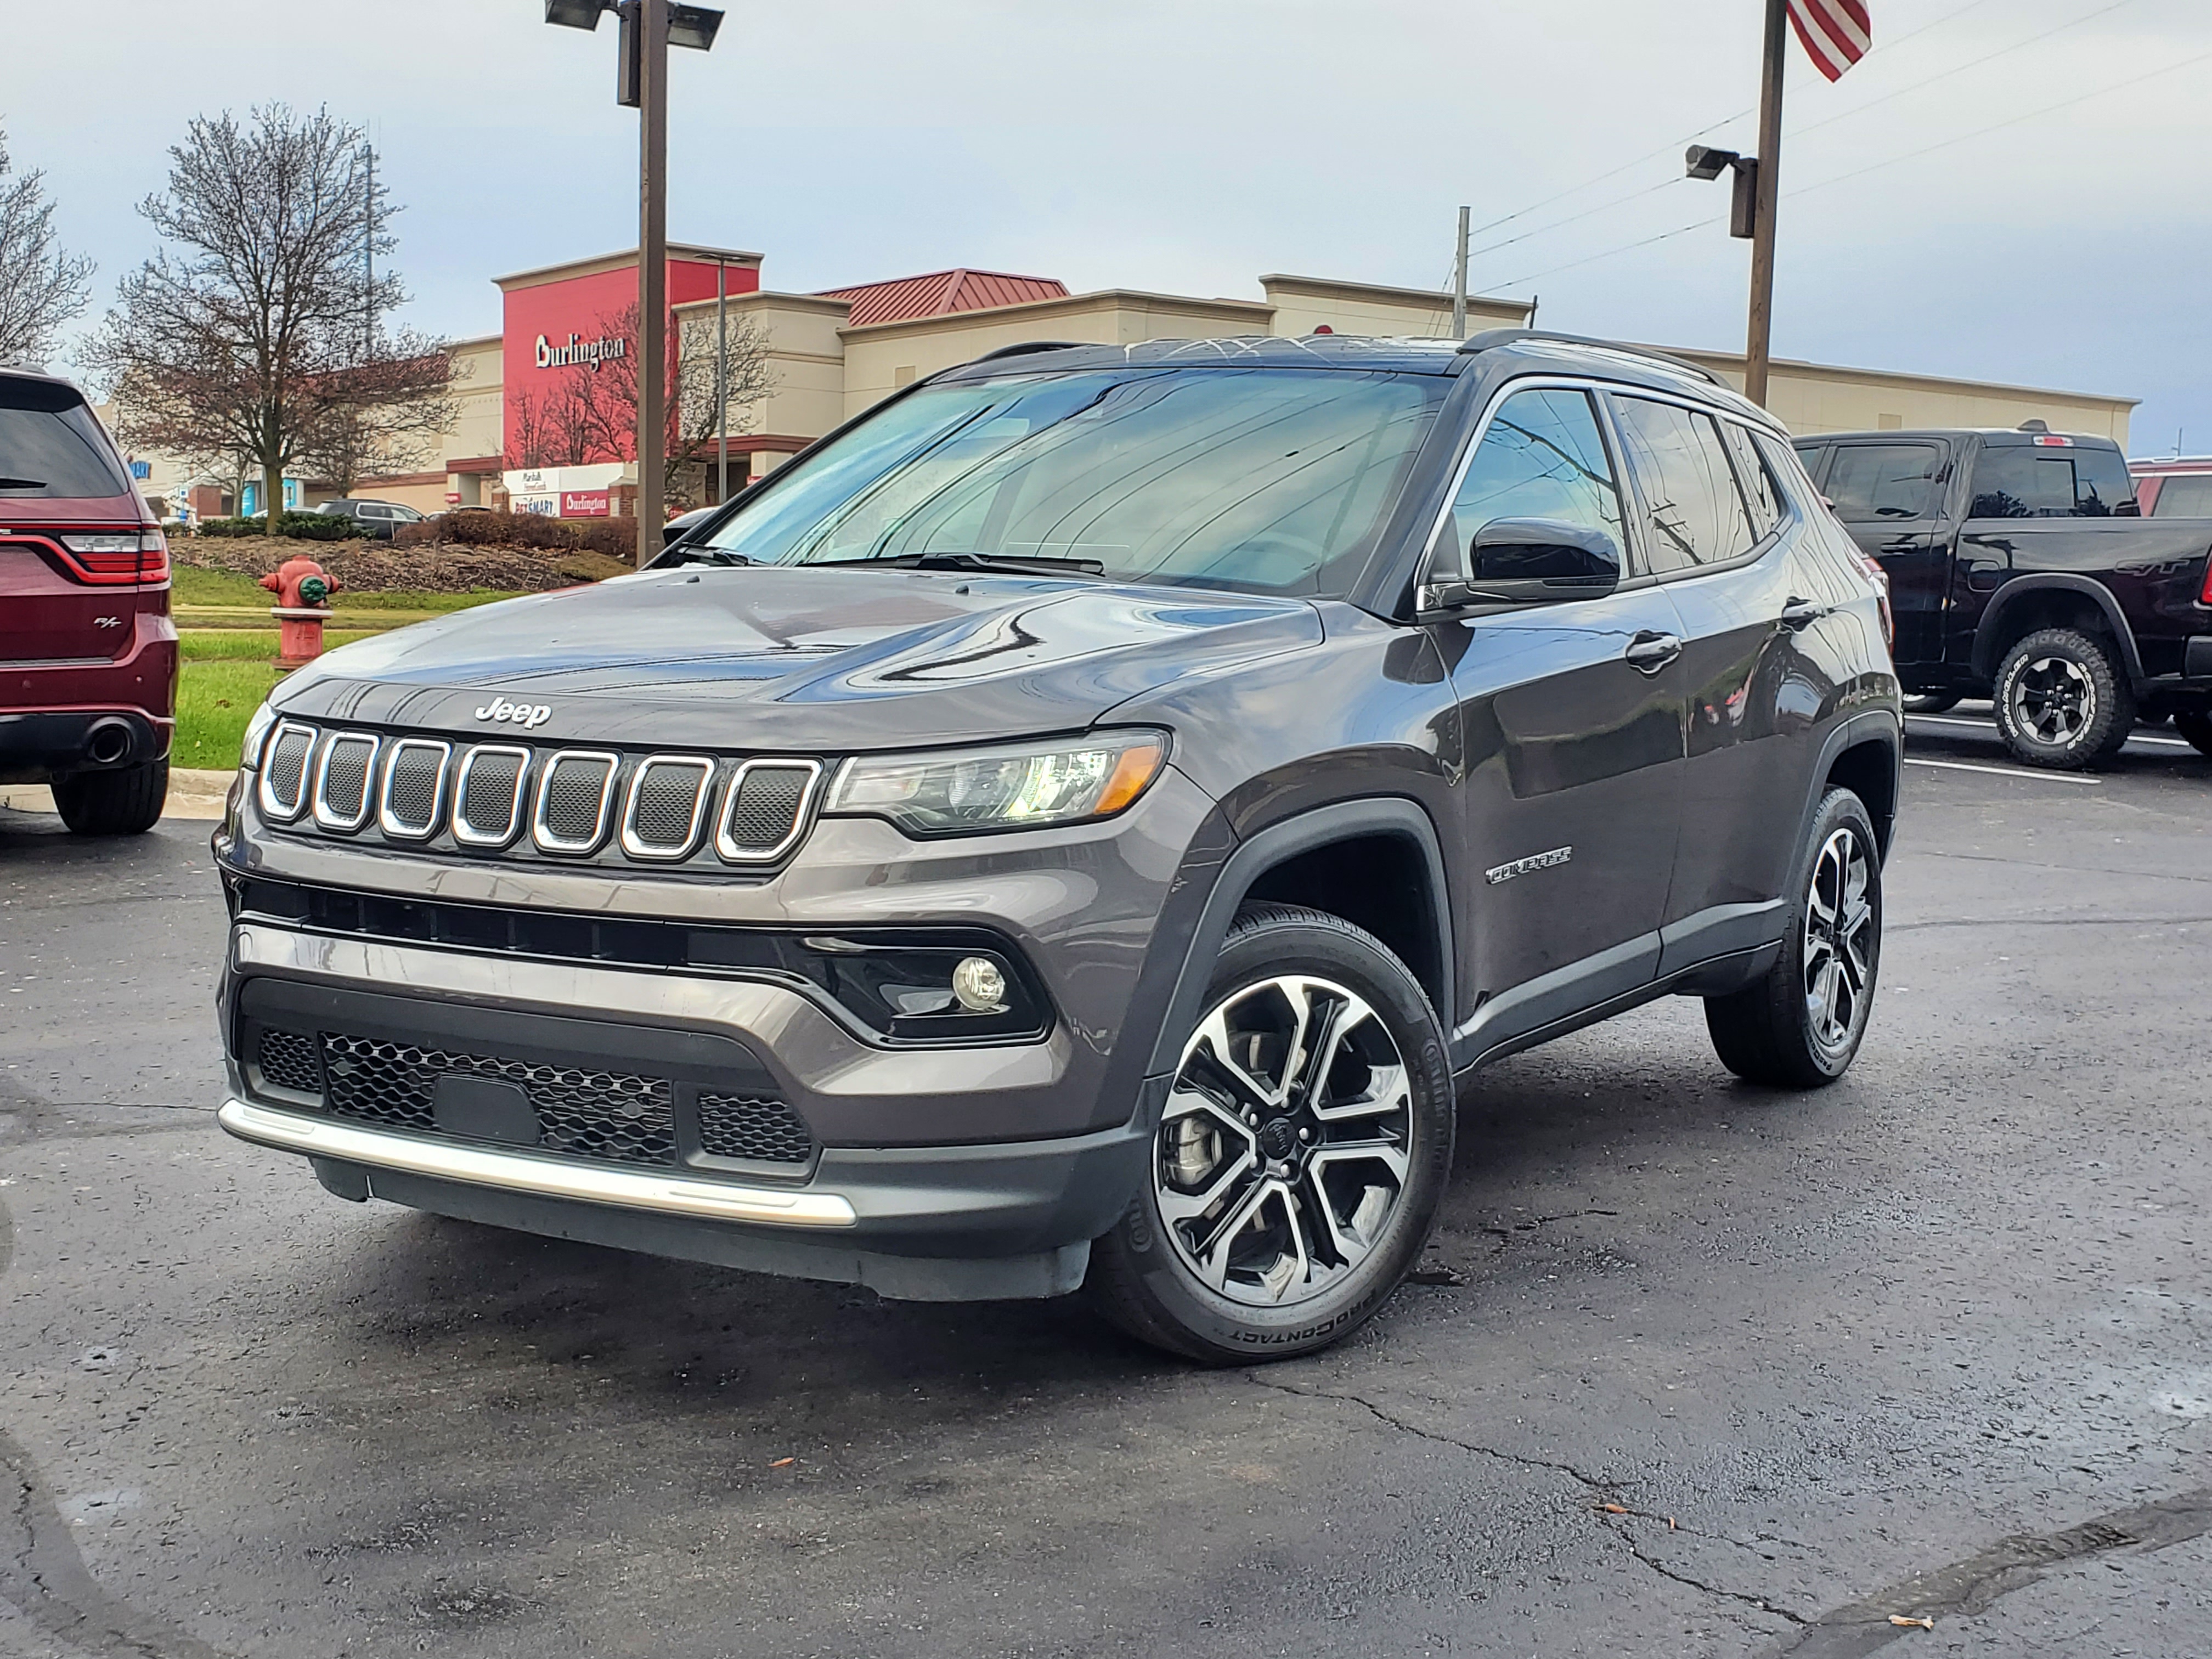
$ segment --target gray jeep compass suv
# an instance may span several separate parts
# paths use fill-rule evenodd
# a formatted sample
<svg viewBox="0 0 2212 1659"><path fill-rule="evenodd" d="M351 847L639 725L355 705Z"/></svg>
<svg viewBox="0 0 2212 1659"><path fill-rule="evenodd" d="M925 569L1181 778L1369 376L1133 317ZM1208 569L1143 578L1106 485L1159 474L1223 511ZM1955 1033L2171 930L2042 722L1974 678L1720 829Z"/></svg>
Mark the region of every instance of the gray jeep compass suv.
<svg viewBox="0 0 2212 1659"><path fill-rule="evenodd" d="M216 853L234 918L221 996L234 1135L307 1157L331 1192L558 1236L942 1300L1090 1292L1131 1333L1206 1361L1309 1352L1371 1315L1420 1255L1453 1161L1455 1087L1484 1063L1666 993L1701 996L1722 1062L1757 1083L1803 1088L1835 1079L1862 1042L1875 985L1902 729L1883 590L1769 417L1693 368L1601 343L1507 331L1462 343L1319 337L1016 348L921 381L829 436L635 576L483 608L333 652L285 683L257 720Z"/></svg>

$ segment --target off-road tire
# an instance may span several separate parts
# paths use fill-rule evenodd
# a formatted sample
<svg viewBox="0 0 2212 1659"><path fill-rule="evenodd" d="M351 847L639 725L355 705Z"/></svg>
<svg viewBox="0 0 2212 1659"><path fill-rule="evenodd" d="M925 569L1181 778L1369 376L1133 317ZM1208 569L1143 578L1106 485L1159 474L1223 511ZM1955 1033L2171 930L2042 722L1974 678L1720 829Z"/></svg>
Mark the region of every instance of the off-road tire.
<svg viewBox="0 0 2212 1659"><path fill-rule="evenodd" d="M1419 980L1386 945L1363 929L1324 912L1273 903L1255 903L1241 912L1227 939L1205 996L1198 1029L1189 1035L1179 1081L1209 1017L1286 976L1309 975L1350 991L1364 1000L1399 1055L1407 1082L1405 1170L1396 1199L1362 1257L1340 1267L1341 1279L1288 1306L1259 1306L1209 1285L1184 1248L1171 1241L1161 1207L1167 1128L1155 1132L1144 1181L1118 1225L1094 1243L1085 1290L1102 1315L1139 1341L1209 1364L1252 1364L1307 1354L1340 1340L1376 1313L1417 1262L1431 1236L1451 1168L1455 1121L1454 1090L1442 1026Z"/></svg>
<svg viewBox="0 0 2212 1659"><path fill-rule="evenodd" d="M2187 741L2202 754L2212 757L2212 713L2196 710L2179 710L2172 714L2172 723L2177 734Z"/></svg>
<svg viewBox="0 0 2212 1659"><path fill-rule="evenodd" d="M1881 858L1871 818L1856 793L1841 788L1830 790L1820 802L1792 872L1788 928L1777 962L1756 983L1738 993L1705 1000L1709 1033L1722 1063L1747 1081L1780 1088L1807 1089L1833 1084L1851 1065L1868 1027L1878 974L1882 916ZM1825 1030L1818 988L1808 975L1808 963L1817 975L1825 958L1846 965L1836 927L1824 923L1818 912L1823 902L1839 911L1834 890L1826 889L1824 860L1840 837L1849 837L1864 866L1863 898L1870 922L1856 951L1863 971L1853 994L1849 1024L1839 1041ZM1815 948L1814 935L1825 932L1828 940L1825 953Z"/></svg>
<svg viewBox="0 0 2212 1659"><path fill-rule="evenodd" d="M2112 646L2101 637L2070 628L2054 628L2033 632L2014 645L2002 659L1994 681L1994 714L1999 734L2014 757L2026 763L2056 769L2080 769L2102 763L2118 751L2135 726L2136 702L2130 681ZM2050 714L2052 683L2062 684L2079 705L2073 714ZM2038 729L2038 698L2050 724Z"/></svg>
<svg viewBox="0 0 2212 1659"><path fill-rule="evenodd" d="M1903 708L1907 714L1939 714L1954 708L1961 701L1961 693L1945 691L1909 694L1903 698Z"/></svg>
<svg viewBox="0 0 2212 1659"><path fill-rule="evenodd" d="M169 762L164 759L127 768L71 774L55 781L51 788L60 816L71 833L89 836L131 836L149 830L161 817L168 782Z"/></svg>

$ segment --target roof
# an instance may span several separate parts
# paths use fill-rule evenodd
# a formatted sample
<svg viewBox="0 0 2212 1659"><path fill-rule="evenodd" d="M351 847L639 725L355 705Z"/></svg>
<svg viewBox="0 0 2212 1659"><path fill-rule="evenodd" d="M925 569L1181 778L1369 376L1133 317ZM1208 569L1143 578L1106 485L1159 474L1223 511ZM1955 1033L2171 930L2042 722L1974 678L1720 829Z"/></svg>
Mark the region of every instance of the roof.
<svg viewBox="0 0 2212 1659"><path fill-rule="evenodd" d="M818 297L848 301L850 306L848 325L859 326L988 309L1068 296L1066 284L1053 279L962 268L824 291Z"/></svg>
<svg viewBox="0 0 2212 1659"><path fill-rule="evenodd" d="M1458 341L1443 339L1399 338L1330 334L1296 337L1256 335L1197 339L1164 338L1122 345L1044 341L988 354L950 373L962 377L1019 371L1034 367L1088 368L1121 366L1196 366L1328 368L1400 370L1447 375L1456 371Z"/></svg>

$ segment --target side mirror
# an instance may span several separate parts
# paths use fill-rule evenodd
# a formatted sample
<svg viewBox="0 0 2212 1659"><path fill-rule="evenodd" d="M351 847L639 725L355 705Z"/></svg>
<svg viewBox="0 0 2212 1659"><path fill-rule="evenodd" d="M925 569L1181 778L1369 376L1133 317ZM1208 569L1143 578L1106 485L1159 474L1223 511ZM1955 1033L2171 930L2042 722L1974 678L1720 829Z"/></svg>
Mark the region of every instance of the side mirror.
<svg viewBox="0 0 2212 1659"><path fill-rule="evenodd" d="M1481 605L1533 605L1578 598L1600 597L1614 590L1622 578L1620 545L1607 532L1561 520L1523 518L1495 520L1477 531L1468 552L1468 576L1426 584L1420 599L1423 612L1451 611Z"/></svg>

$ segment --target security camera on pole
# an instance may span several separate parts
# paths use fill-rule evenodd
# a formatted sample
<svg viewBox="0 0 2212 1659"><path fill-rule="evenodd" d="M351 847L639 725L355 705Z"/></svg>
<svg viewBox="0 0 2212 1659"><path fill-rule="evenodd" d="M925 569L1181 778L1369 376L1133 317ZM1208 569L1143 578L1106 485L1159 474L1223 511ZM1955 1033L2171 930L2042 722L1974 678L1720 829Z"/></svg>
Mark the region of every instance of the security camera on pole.
<svg viewBox="0 0 2212 1659"><path fill-rule="evenodd" d="M1873 40L1867 0L1766 0L1764 25L1758 156L1692 144L1686 155L1686 175L1711 181L1727 170L1734 174L1729 234L1753 243L1748 318L1745 396L1763 407L1767 402L1777 210L1787 20L1816 67L1832 83L1869 50Z"/></svg>
<svg viewBox="0 0 2212 1659"><path fill-rule="evenodd" d="M659 552L664 539L666 420L666 185L668 48L672 45L702 51L710 50L724 15L721 11L668 0L544 0L547 23L595 31L602 12L612 9L619 18L617 103L641 110L639 295L640 325L636 456L638 471L638 562L641 567Z"/></svg>

